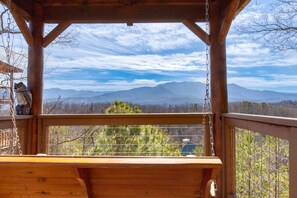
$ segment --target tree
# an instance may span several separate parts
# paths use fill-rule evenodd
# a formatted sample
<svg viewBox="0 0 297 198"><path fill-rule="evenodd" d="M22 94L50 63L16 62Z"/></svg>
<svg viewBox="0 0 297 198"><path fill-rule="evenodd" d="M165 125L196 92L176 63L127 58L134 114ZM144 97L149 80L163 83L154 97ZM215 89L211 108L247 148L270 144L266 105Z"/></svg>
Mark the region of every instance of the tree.
<svg viewBox="0 0 297 198"><path fill-rule="evenodd" d="M257 36L257 39L261 39L270 47L276 52L284 52L290 50L297 50L297 0L278 0L275 4L271 6L269 14L261 13L258 15L251 16L251 18L239 26L239 30L244 33L253 34Z"/></svg>
<svg viewBox="0 0 297 198"><path fill-rule="evenodd" d="M96 146L92 154L101 155L122 155L145 156L153 156L180 155L180 151L177 143L172 141L170 137L164 129L159 129L158 127L149 125L136 126L126 125L120 126L107 126L107 128L99 134L96 140ZM106 112L107 114L126 113L142 113L138 106L131 107L130 105L124 102L120 101L116 101L107 108Z"/></svg>
<svg viewBox="0 0 297 198"><path fill-rule="evenodd" d="M238 197L288 197L289 179L289 166L288 162L289 156L289 145L287 141L272 136L259 134L255 132L242 129L237 129L236 134L236 185Z"/></svg>
<svg viewBox="0 0 297 198"><path fill-rule="evenodd" d="M150 125L137 125L133 126L121 125L122 126L115 125L113 126L75 126L71 127L59 126L54 126L50 127L49 143L49 150L50 154L79 155L103 155L126 156L179 156L181 153L178 143L171 138L166 129L160 129L159 127ZM106 114L127 113L141 113L141 109L137 106L132 107L127 103L120 101L114 101L105 111Z"/></svg>

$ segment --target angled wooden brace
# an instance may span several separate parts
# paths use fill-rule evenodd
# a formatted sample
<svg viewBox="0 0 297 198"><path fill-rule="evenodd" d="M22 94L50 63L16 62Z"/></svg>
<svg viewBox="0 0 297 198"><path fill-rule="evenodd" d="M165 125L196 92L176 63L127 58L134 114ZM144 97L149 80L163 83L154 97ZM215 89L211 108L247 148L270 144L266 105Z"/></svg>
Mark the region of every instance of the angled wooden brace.
<svg viewBox="0 0 297 198"><path fill-rule="evenodd" d="M45 48L53 41L64 31L71 25L71 22L67 21L64 21L62 22L56 26L53 30L44 37L43 42L43 47Z"/></svg>
<svg viewBox="0 0 297 198"><path fill-rule="evenodd" d="M236 15L237 11L239 6L240 0L233 0L227 7L227 11L222 24L219 35L219 43L222 44L225 40L229 30L231 26L232 21Z"/></svg>
<svg viewBox="0 0 297 198"><path fill-rule="evenodd" d="M200 27L194 22L192 21L183 21L183 24L189 29L197 36L205 43L208 45L210 45L210 38L208 34Z"/></svg>
<svg viewBox="0 0 297 198"><path fill-rule="evenodd" d="M12 2L11 1L10 7L10 11L21 32L26 41L29 46L32 46L34 41L34 39L25 20L21 15L20 16L21 10L18 8L19 7Z"/></svg>
<svg viewBox="0 0 297 198"><path fill-rule="evenodd" d="M75 178L77 179L81 186L84 193L84 198L94 198L92 191L92 186L90 180L89 172L88 169L84 168L75 168L74 173L75 171Z"/></svg>

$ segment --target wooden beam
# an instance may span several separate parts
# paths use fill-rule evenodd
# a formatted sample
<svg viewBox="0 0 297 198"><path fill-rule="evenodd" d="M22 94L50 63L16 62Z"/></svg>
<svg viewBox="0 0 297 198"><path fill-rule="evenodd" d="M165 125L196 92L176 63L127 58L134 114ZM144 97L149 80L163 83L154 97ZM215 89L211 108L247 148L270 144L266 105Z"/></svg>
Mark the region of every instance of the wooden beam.
<svg viewBox="0 0 297 198"><path fill-rule="evenodd" d="M44 25L43 20L43 9L42 4L38 3L34 3L34 15L32 19L29 23L30 25L30 29L34 39L33 45L29 46L28 59L28 65L27 72L28 76L27 81L28 88L32 94L32 107L30 112L33 117L31 126L31 130L29 135L32 139L31 141L32 145L30 154L37 154L38 136L38 125L36 115L42 114L43 102L43 77L44 61L43 46L42 48L43 40Z"/></svg>
<svg viewBox="0 0 297 198"><path fill-rule="evenodd" d="M235 14L236 17L248 4L249 4L251 0L241 0L237 10Z"/></svg>
<svg viewBox="0 0 297 198"><path fill-rule="evenodd" d="M43 120L43 126L64 126L87 125L149 125L159 125L182 124L180 125L187 124L202 124L203 114L188 113L176 114L169 114L163 113L165 114L113 114L105 115L100 114L94 115L78 115L80 114L72 115L39 115L37 118ZM205 120L208 121L208 115Z"/></svg>
<svg viewBox="0 0 297 198"><path fill-rule="evenodd" d="M84 193L84 197L87 198L94 198L92 190L92 185L90 179L90 177L88 169L84 168L75 168L75 176L78 181L80 184Z"/></svg>
<svg viewBox="0 0 297 198"><path fill-rule="evenodd" d="M215 153L220 159L224 159L223 144L223 135L222 128L223 130L222 117L222 113L227 113L228 111L227 77L226 60L226 47L225 42L221 43L218 42L218 39L211 39L210 48L210 58L211 94L211 103L213 114L213 123L214 141ZM222 18L218 15L223 9L217 5L213 4L216 1L210 1L210 7L213 9L210 9L210 34L212 38L218 38L222 22ZM220 171L216 180L217 184L217 192L219 197L223 197L223 190L224 186L223 177L223 171Z"/></svg>
<svg viewBox="0 0 297 198"><path fill-rule="evenodd" d="M224 17L222 25L220 31L218 39L219 39L219 43L222 44L225 40L232 23L233 20L236 14L240 1L241 0L232 0L232 1L229 5L226 10L227 10L226 16Z"/></svg>
<svg viewBox="0 0 297 198"><path fill-rule="evenodd" d="M52 6L44 7L45 15L43 20L47 23L59 23L62 21L70 21L73 23L131 23L154 22L182 22L186 20L189 21L200 22L205 20L205 14L201 12L197 12L203 8L203 6L175 5L165 5L163 6L102 6L82 7L74 6L62 7Z"/></svg>
<svg viewBox="0 0 297 198"><path fill-rule="evenodd" d="M10 4L13 4L18 7L21 12L20 13L23 17L27 19L31 18L33 10L32 12L32 0L25 0L27 1L21 0L0 0L6 7L10 7Z"/></svg>
<svg viewBox="0 0 297 198"><path fill-rule="evenodd" d="M205 44L210 45L210 38L208 34L200 27L194 22L190 21L184 21L183 24L189 29L205 43Z"/></svg>
<svg viewBox="0 0 297 198"><path fill-rule="evenodd" d="M258 115L247 114L237 113L226 113L222 115L224 116L222 117L229 118L247 121L257 122L269 125L276 125L288 127L293 127L297 128L297 118L280 117L276 116ZM282 133L284 133L283 131Z"/></svg>
<svg viewBox="0 0 297 198"><path fill-rule="evenodd" d="M11 2L10 6L10 10L12 15L20 30L26 41L29 46L32 46L34 41L32 34L31 34L29 29L25 20L21 14L21 12L19 8L12 2Z"/></svg>
<svg viewBox="0 0 297 198"><path fill-rule="evenodd" d="M172 0L168 1L164 0L132 0L134 1L128 0L87 0L89 1L81 0L62 1L60 0L48 0L43 3L45 7L46 6L79 6L86 5L90 6L107 5L115 6L134 5L204 5L205 1L191 0Z"/></svg>
<svg viewBox="0 0 297 198"><path fill-rule="evenodd" d="M71 22L65 21L62 22L56 26L53 30L44 37L43 42L43 47L45 48L53 41L64 31L71 25Z"/></svg>

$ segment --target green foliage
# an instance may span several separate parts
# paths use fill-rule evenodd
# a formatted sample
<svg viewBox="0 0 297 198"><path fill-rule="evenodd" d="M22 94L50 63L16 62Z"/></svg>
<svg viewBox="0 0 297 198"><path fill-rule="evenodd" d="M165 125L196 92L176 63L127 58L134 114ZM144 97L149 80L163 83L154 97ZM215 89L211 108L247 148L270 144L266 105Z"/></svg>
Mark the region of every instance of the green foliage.
<svg viewBox="0 0 297 198"><path fill-rule="evenodd" d="M165 130L162 130L155 126L148 125L142 126L107 126L105 130L101 132L96 139L96 145L91 154L98 155L117 155L150 156L173 156L180 155L180 151L177 143L171 141L170 137ZM107 108L106 113L110 114L121 113L141 113L141 110L136 106L132 107L128 104L124 102L120 101L116 101Z"/></svg>
<svg viewBox="0 0 297 198"><path fill-rule="evenodd" d="M289 176L288 163L288 156L289 146L287 141L270 136L261 135L257 133L242 129L237 129L236 134L236 177L237 197L288 197Z"/></svg>
<svg viewBox="0 0 297 198"><path fill-rule="evenodd" d="M107 114L111 114L128 113L140 113L142 112L139 108L138 106L131 107L129 104L122 101L118 101L118 100L114 102L107 108L106 112Z"/></svg>
<svg viewBox="0 0 297 198"><path fill-rule="evenodd" d="M74 126L76 127L55 126L50 128L50 135L49 139L50 143L49 152L51 154L76 155L96 155L131 156L176 156L180 155L180 149L177 142L173 141L167 131L156 126L148 125L135 126L131 125L120 125L122 126L115 125L113 126L96 126L82 127ZM103 111L109 114L113 114L120 113L124 114L129 113L142 113L141 109L137 106L132 107L127 103L120 101L116 101Z"/></svg>

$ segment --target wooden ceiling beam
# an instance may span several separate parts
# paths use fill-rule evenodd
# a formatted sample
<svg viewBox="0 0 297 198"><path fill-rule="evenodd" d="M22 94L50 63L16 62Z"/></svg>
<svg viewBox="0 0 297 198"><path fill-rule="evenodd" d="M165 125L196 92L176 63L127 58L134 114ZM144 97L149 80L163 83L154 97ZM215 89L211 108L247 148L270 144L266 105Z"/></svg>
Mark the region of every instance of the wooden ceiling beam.
<svg viewBox="0 0 297 198"><path fill-rule="evenodd" d="M134 5L204 5L206 1L202 0L73 0L69 1L55 0L45 0L42 2L44 6L80 6L84 5L93 6L97 6L102 5L100 6L108 5L113 6Z"/></svg>
<svg viewBox="0 0 297 198"><path fill-rule="evenodd" d="M199 10L204 9L203 6L174 6L125 6L121 7L117 6L95 6L89 7L87 6L83 8L77 7L71 6L73 7L44 7L45 14L44 21L47 23L58 23L65 20L70 21L73 23L131 23L154 22L182 22L186 20L191 21L197 22L201 22L205 20L205 15L203 12L199 12Z"/></svg>
<svg viewBox="0 0 297 198"><path fill-rule="evenodd" d="M64 21L62 22L56 26L53 30L44 37L43 41L43 45L44 49L46 47L53 41L64 31L72 24L70 23L72 22Z"/></svg>
<svg viewBox="0 0 297 198"><path fill-rule="evenodd" d="M223 22L220 31L218 39L219 39L219 43L221 43L222 44L225 40L232 23L233 20L236 15L237 10L239 6L240 0L232 0L232 1L226 8L227 12L223 20Z"/></svg>
<svg viewBox="0 0 297 198"><path fill-rule="evenodd" d="M205 43L205 44L210 45L210 38L208 34L199 26L194 22L190 21L184 21L183 24L189 29Z"/></svg>
<svg viewBox="0 0 297 198"><path fill-rule="evenodd" d="M11 0L11 2L18 6L18 7L22 12L22 16L23 14L24 18L28 19L32 18L33 12L33 4L32 0L25 0L27 1L21 0ZM9 0L5 0L3 1L7 1ZM4 0L0 0L2 1Z"/></svg>
<svg viewBox="0 0 297 198"><path fill-rule="evenodd" d="M11 1L10 7L10 11L21 32L26 41L29 46L32 46L34 41L34 39L25 20L25 18L21 15L21 11L20 11L19 7L12 2Z"/></svg>

